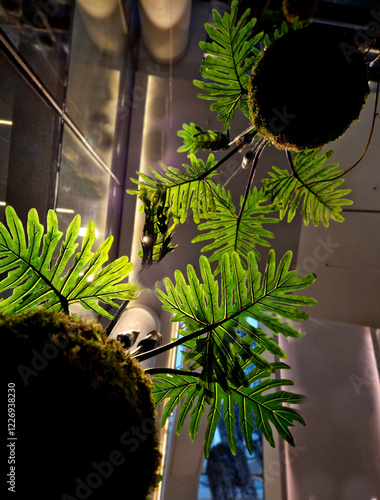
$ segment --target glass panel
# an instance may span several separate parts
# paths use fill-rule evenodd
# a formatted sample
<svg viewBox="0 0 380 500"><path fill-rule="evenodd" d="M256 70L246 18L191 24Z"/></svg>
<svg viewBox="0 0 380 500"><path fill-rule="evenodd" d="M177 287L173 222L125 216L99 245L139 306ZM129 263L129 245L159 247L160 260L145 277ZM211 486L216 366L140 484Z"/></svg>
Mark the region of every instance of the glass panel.
<svg viewBox="0 0 380 500"><path fill-rule="evenodd" d="M110 192L110 176L93 158L88 151L66 126L63 133L62 148L62 155L56 211L58 215L60 229L64 231L76 214L81 214L81 231L80 235L84 235L89 220L93 220L96 228L96 237L99 242L103 241L107 235L107 215L109 198L114 194Z"/></svg>
<svg viewBox="0 0 380 500"><path fill-rule="evenodd" d="M129 122L129 113L124 108L123 101L119 102L121 91L128 96L132 81L131 68L133 64L132 47L132 39L134 35L130 32L130 22L127 28L120 0L111 0L95 5L85 0L78 0L76 3L71 44L71 53L68 80L67 101L67 110L68 114L75 124L82 132L91 145L106 163L118 176L122 175L121 171L117 172L119 163L113 155L118 155L123 144L115 144L115 132L117 128L117 136L126 143L127 134L126 129ZM130 1L127 1L127 13L131 14Z"/></svg>
<svg viewBox="0 0 380 500"><path fill-rule="evenodd" d="M253 444L253 454L249 455L245 445L241 430L237 424L235 427L237 446L237 452L235 456L231 453L228 442L225 424L223 418L218 422L218 426L211 446L209 460L204 460L203 469L199 480L198 500L264 500L263 477L263 462L262 437L261 432L256 429L252 434ZM236 422L240 422L237 407L235 413Z"/></svg>
<svg viewBox="0 0 380 500"><path fill-rule="evenodd" d="M28 0L6 0L1 2L0 9L0 26L9 40L22 56L30 67L38 76L59 104L63 104L66 67L66 62L68 51L69 31L72 6L73 2L69 0L40 0L36 1Z"/></svg>
<svg viewBox="0 0 380 500"><path fill-rule="evenodd" d="M6 95L5 96L2 91L0 94L0 220L4 222L4 211L6 203L6 192L8 175L9 163L10 141L13 122L12 119L12 109ZM0 79L3 75L3 59L0 57Z"/></svg>
<svg viewBox="0 0 380 500"><path fill-rule="evenodd" d="M4 219L4 207L6 203L14 207L19 216L25 221L28 210L35 207L43 220L48 208L52 208L54 204L54 193L56 180L59 145L59 137L60 123L57 115L48 107L15 70L0 51L0 201L0 214Z"/></svg>
<svg viewBox="0 0 380 500"><path fill-rule="evenodd" d="M202 472L200 476L198 494L198 500L264 500L263 473L263 456L262 433L255 427L252 436L252 456L247 450L242 430L239 425L240 420L238 407L235 405L235 435L237 452L235 456L231 453L228 441L226 426L223 417L219 420L213 441L210 450L209 458L204 460ZM250 317L245 318L251 325L258 327L257 321ZM245 336L244 332L237 330L241 337ZM252 348L256 347L253 342ZM255 385L259 384L258 380Z"/></svg>

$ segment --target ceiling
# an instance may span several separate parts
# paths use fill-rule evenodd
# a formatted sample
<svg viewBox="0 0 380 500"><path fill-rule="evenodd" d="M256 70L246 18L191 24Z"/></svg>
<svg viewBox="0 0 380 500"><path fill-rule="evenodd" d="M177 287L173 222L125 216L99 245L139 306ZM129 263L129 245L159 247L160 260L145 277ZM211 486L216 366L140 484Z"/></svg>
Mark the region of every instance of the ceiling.
<svg viewBox="0 0 380 500"><path fill-rule="evenodd" d="M344 224L331 222L329 228L304 226L299 216L289 224L285 221L270 229L277 234L272 246L280 256L290 248L294 254L294 265L302 272L316 272L318 277L315 285L310 288L310 294L318 299L318 305L309 313L316 317L369 326L380 326L380 230L380 198L378 194L380 187L380 126L376 124L370 147L360 164L348 175L344 186L352 189L351 199L355 202L344 214L346 220ZM143 100L134 110L128 164L128 177L135 177L136 166L159 168L159 161L177 167L187 160L185 155L177 153L177 149L182 143L176 132L181 129L183 123L195 122L204 128L222 130L221 124L209 109L208 101L197 99L197 90L192 83L193 79L200 79L199 67L203 54L198 45L199 40L205 39L204 22L210 20L210 2L193 1L187 50L183 58L173 65L158 64L144 46L140 47L138 72L136 76L136 86L147 92L147 74L152 75L149 97L155 103L148 112ZM144 286L150 288L165 276L173 277L174 269L181 269L184 273L187 264L191 263L197 268L201 245L189 243L197 233L196 227L190 223L178 228L173 241L179 244L178 249L166 256L163 262L138 275ZM371 95L362 113L360 121L354 124L345 136L327 147L336 151L330 162L338 162L341 169L348 169L360 156L367 141L373 116L375 97L375 83L373 82ZM225 165L219 181L224 182L237 168L237 173L228 185L237 204L248 174L239 168L241 154ZM261 158L255 183L260 187L260 182L272 165L287 169L285 154L269 146ZM138 300L152 307L159 313L162 307L153 293L145 292ZM248 124L243 115L237 115L231 130L232 137L246 128ZM134 203L127 197L124 210L130 213ZM257 2L263 10L276 2ZM323 251L329 241L336 245ZM266 250L261 261L265 262ZM121 250L127 246L121 242ZM348 9L358 8L351 5Z"/></svg>

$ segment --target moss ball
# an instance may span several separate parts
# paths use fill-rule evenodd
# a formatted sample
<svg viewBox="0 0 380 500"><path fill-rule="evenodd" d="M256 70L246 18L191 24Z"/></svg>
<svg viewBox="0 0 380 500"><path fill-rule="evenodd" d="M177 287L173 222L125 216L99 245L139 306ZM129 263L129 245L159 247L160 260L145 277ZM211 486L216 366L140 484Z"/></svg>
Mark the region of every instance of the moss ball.
<svg viewBox="0 0 380 500"><path fill-rule="evenodd" d="M35 497L41 500L70 499L74 498L144 500L149 490L155 483L160 459L150 378L144 374L137 361L124 353L119 343L108 339L101 325L95 321L90 322L59 313L42 310L18 316L0 314L0 333L5 342L5 358L9 387L15 389L8 394L15 396L16 448L16 498L22 499Z"/></svg>
<svg viewBox="0 0 380 500"><path fill-rule="evenodd" d="M282 9L285 17L288 22L294 22L296 18L298 18L298 22L303 23L310 19L316 11L318 6L318 0L283 0Z"/></svg>
<svg viewBox="0 0 380 500"><path fill-rule="evenodd" d="M353 121L357 119L369 93L367 70L364 57L343 29L314 24L301 29L288 32L270 45L253 69L249 84L248 101L251 118L258 131L278 148L298 151L318 148L341 137Z"/></svg>

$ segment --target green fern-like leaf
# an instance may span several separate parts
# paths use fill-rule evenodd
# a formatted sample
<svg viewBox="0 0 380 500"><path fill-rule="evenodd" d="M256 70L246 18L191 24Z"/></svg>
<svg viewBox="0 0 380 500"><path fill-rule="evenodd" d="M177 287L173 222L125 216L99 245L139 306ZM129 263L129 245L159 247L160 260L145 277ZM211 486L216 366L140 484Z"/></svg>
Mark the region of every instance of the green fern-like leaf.
<svg viewBox="0 0 380 500"><path fill-rule="evenodd" d="M269 173L270 178L262 181L264 185L266 195L271 196L273 203L280 205L279 215L281 220L287 215L288 223L294 218L297 209L302 203L301 210L305 225L309 224L310 218L317 227L320 221L328 228L330 219L343 223L344 219L340 213L343 206L352 204L351 200L343 198L352 191L348 189L344 190L337 189L345 180L339 176L344 172L336 170L338 164L323 165L332 156L333 150L320 155L321 149L311 151L296 153L293 160L288 152L292 169L290 173L277 167L272 167L273 171Z"/></svg>
<svg viewBox="0 0 380 500"><path fill-rule="evenodd" d="M132 266L127 257L122 257L102 268L108 259L108 253L113 241L112 237L107 238L95 253L91 252L95 239L95 229L93 221L89 222L80 251L76 253L81 218L77 215L67 229L65 240L61 244L59 257L55 260L53 255L63 234L58 228L58 221L55 212L50 210L47 217L47 230L45 234L35 209L29 211L27 223L27 242L24 228L14 209L8 205L6 209L6 217L9 230L0 222L0 273L8 273L0 282L0 293L9 290L13 291L11 296L0 301L0 312L18 314L43 306L50 310L68 312L70 304L79 303L87 310L92 310L108 318L113 316L99 305L97 301L117 307L114 299L127 300L134 300L139 289L135 284L121 284L120 282L129 275ZM73 264L68 269L69 261L73 257Z"/></svg>
<svg viewBox="0 0 380 500"><path fill-rule="evenodd" d="M194 84L206 93L198 95L202 98L216 101L211 105L210 110L218 112L218 119L224 122L224 126L227 130L236 108L240 109L248 116L246 97L248 86L248 74L254 65L260 53L255 46L262 36L262 32L252 37L251 33L257 19L247 20L251 9L246 10L237 21L237 0L233 0L230 13L226 12L222 18L217 11L213 9L213 17L215 25L205 24L205 29L213 42L200 42L200 46L207 54L200 68L200 72L207 81L194 80Z"/></svg>
<svg viewBox="0 0 380 500"><path fill-rule="evenodd" d="M226 424L227 435L231 451L236 455L236 441L234 428L235 420L235 405L239 406L240 424L248 451L252 454L252 432L257 427L273 448L275 446L270 422L272 423L281 437L294 446L294 442L289 428L296 421L304 425L304 419L293 409L282 404L298 404L301 400L301 396L290 392L283 391L273 391L264 395L263 393L281 386L294 385L291 381L284 379L268 379L271 373L262 369L254 368L247 375L248 382L247 386L230 384L228 393L223 390L219 384L214 383L213 392L215 396L209 408L208 421L204 442L204 457L208 458L211 445L219 419L223 417ZM189 433L192 440L197 436L201 419L207 408L207 398L203 388L199 389L198 382L199 376L190 372L178 374L158 374L154 376L155 382L152 391L156 406L164 402L162 421L162 426L178 405L179 411L176 429L177 435L182 431L186 418L190 415ZM273 370L286 369L290 367L282 363L272 363ZM245 363L242 368L248 369L250 363Z"/></svg>
<svg viewBox="0 0 380 500"><path fill-rule="evenodd" d="M193 239L193 243L212 239L214 241L202 249L202 252L214 251L210 258L210 262L219 261L219 265L216 272L220 271L222 255L226 253L230 255L235 251L239 254L243 261L247 262L249 252L253 252L258 259L261 257L255 245L259 245L269 247L270 243L263 238L274 238L273 233L263 228L263 224L279 222L277 218L270 218L265 215L275 211L279 208L272 204L262 205L268 198L263 196L263 191L258 192L255 186L244 202L244 197L241 195L239 213L236 213L236 209L231 199L230 193L219 186L215 188L217 194L215 215L209 220L198 225L198 229L207 231L207 233L199 235Z"/></svg>
<svg viewBox="0 0 380 500"><path fill-rule="evenodd" d="M275 342L260 329L252 326L246 318L254 318L275 333L281 333L285 336L300 337L299 332L288 324L281 321L277 316L294 321L306 320L309 316L297 307L315 304L315 300L292 292L309 286L315 279L314 275L297 277L297 271L289 271L292 253L287 252L276 267L274 251L270 250L263 279L258 269L257 261L253 253L249 253L246 270L242 265L239 256L235 251L231 256L224 254L219 284L212 272L209 261L205 256L201 256L199 263L203 283L200 282L193 267L189 265L187 269L187 281L178 269L175 274L175 284L168 278L164 279L166 293L157 286L156 291L164 309L174 314L172 321L182 321L186 327L185 333L189 341L184 344L188 349L184 362L191 362L190 369L202 367L199 382L205 389L206 395L211 401L215 381L228 393L229 381L239 386L247 383L246 377L239 363L239 357L245 360L250 359L259 368L270 369L268 362L250 347L253 342L277 356L284 358L284 354ZM237 328L246 334L243 340L237 332Z"/></svg>
<svg viewBox="0 0 380 500"><path fill-rule="evenodd" d="M189 151L188 156L195 153L200 150L213 151L225 150L229 148L229 134L210 130L205 130L193 123L188 124L183 124L183 129L177 132L177 136L184 138L184 145L177 149L178 152L184 152Z"/></svg>
<svg viewBox="0 0 380 500"><path fill-rule="evenodd" d="M189 209L191 207L193 214L194 222L198 223L202 215L207 217L215 210L215 203L208 179L217 174L214 167L217 163L214 159L214 155L210 154L206 162L190 154L190 165L182 164L186 171L180 171L179 169L161 164L162 173L150 168L150 171L154 174L154 178L139 172L139 174L142 180L139 181L132 179L132 181L138 184L143 185L148 189L156 191L159 186L166 191L166 206L170 208L171 215L181 223L186 221ZM139 190L128 190L129 194L139 194Z"/></svg>
<svg viewBox="0 0 380 500"><path fill-rule="evenodd" d="M169 214L169 209L166 203L166 191L158 181L156 190L147 190L144 185L140 186L140 192L139 197L142 201L145 214L145 219L141 244L141 250L139 256L142 261L142 267L144 268L160 261L170 252L177 248L170 243L176 226Z"/></svg>

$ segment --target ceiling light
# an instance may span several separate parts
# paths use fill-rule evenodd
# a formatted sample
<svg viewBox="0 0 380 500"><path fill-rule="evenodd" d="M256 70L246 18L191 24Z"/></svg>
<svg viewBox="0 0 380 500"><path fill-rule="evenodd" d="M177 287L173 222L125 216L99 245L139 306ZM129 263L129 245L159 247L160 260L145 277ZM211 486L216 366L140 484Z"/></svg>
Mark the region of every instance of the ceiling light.
<svg viewBox="0 0 380 500"><path fill-rule="evenodd" d="M56 208L55 211L59 213L74 213L76 212L72 209L62 208Z"/></svg>

